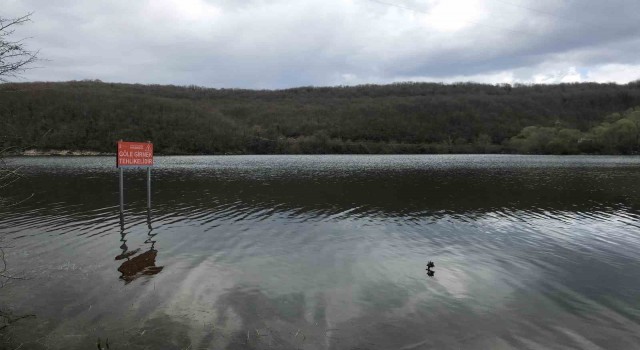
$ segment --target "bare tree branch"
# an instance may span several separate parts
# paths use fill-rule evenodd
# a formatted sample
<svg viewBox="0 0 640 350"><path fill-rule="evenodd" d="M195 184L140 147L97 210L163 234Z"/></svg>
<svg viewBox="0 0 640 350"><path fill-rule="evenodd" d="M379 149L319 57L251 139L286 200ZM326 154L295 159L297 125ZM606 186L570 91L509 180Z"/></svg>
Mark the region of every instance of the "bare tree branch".
<svg viewBox="0 0 640 350"><path fill-rule="evenodd" d="M29 21L32 13L26 15L21 17L10 19L0 17L0 83L6 82L8 77L17 77L26 70L33 68L32 64L38 60L39 51L30 51L25 45L25 39L13 41L7 38L15 32L15 27ZM0 150L0 190L7 187L20 179L19 167L14 169L8 168L4 158L5 153L11 149L11 146ZM4 249L0 245L0 288L5 286L10 280L23 280L27 278L12 275L8 270ZM30 317L35 317L35 315L29 315L15 316L10 313L0 311L0 330L2 330L18 320ZM0 206L5 206L6 199L0 196ZM11 205L17 205L23 201Z"/></svg>
<svg viewBox="0 0 640 350"><path fill-rule="evenodd" d="M7 82L9 77L17 77L26 70L35 68L31 66L38 60L39 51L32 51L27 48L25 44L26 38L15 40L8 39L15 31L15 27L30 21L30 17L33 13L28 14L17 18L6 18L0 17L0 82Z"/></svg>

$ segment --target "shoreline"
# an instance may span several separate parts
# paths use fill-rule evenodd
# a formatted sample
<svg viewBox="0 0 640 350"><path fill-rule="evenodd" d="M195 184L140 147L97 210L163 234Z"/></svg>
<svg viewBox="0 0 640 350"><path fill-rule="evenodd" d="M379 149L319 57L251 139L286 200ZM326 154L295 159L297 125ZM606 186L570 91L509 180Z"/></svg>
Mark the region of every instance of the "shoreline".
<svg viewBox="0 0 640 350"><path fill-rule="evenodd" d="M533 153L529 154L500 152L494 153L489 152L485 153L324 153L320 154L312 153L299 153L295 154L289 153L273 153L263 154L241 153L211 154L193 153L195 154L181 153L172 154L170 153L156 153L155 156L227 156L250 155L520 155L524 156L539 155L562 156L639 156L640 154L590 154L586 153L568 154L541 154ZM9 152L5 153L4 157L39 157L54 156L71 157L94 156L116 156L116 152L106 152L83 150L62 150L50 149L46 150L30 149L20 152Z"/></svg>
<svg viewBox="0 0 640 350"><path fill-rule="evenodd" d="M117 154L115 152L111 153L105 152L82 150L58 150L52 149L44 150L34 149L31 149L20 152L15 152L8 155L11 156L114 156Z"/></svg>

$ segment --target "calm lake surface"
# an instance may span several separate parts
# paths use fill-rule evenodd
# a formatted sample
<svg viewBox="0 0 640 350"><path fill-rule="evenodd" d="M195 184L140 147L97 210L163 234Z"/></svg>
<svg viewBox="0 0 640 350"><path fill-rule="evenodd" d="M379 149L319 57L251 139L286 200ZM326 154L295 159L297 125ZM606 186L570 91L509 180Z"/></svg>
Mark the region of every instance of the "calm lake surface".
<svg viewBox="0 0 640 350"><path fill-rule="evenodd" d="M157 158L153 174L152 210L147 214L145 170L125 170L125 211L122 226L118 203L118 175L113 157L52 157L10 158L10 165L21 166L22 180L4 193L20 204L0 209L0 233L10 271L30 279L12 282L0 290L0 309L18 315L35 314L0 331L0 348L45 349L95 349L98 338L112 349L634 349L640 345L640 157L442 155L438 156L210 156ZM425 269L428 261L436 263L431 278Z"/></svg>

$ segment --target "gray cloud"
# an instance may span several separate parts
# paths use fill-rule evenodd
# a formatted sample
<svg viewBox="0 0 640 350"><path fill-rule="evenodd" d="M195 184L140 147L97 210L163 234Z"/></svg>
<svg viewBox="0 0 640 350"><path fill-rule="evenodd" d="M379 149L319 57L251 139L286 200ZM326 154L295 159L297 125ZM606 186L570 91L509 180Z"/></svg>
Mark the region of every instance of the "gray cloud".
<svg viewBox="0 0 640 350"><path fill-rule="evenodd" d="M15 36L31 37L29 45L47 59L41 67L25 74L25 80L43 80L100 79L105 81L257 88L279 88L304 85L324 85L391 82L411 80L428 81L451 81L470 80L495 83L511 82L606 81L626 82L640 78L640 25L636 18L640 10L640 2L633 0L604 1L588 0L561 2L553 0L352 0L257 0L239 1L225 0L83 1L5 0L0 15L6 17L16 16L33 11L33 21L19 29Z"/></svg>

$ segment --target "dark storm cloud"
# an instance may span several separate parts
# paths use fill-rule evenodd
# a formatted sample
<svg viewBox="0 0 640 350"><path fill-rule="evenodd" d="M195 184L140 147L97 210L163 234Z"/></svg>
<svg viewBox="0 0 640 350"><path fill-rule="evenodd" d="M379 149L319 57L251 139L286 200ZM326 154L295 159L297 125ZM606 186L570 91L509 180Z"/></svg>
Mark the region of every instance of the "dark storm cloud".
<svg viewBox="0 0 640 350"><path fill-rule="evenodd" d="M8 0L3 5L0 15L10 17L34 11L33 21L19 29L17 36L28 36L31 47L41 49L41 55L49 60L25 75L26 80L97 79L124 82L187 84L222 87L276 88L304 85L375 83L408 80L511 82L545 82L590 80L626 82L640 78L640 26L636 17L640 10L640 2L585 0L571 2L520 0L388 0L303 0L291 1L269 0L234 1L230 0L80 1Z"/></svg>

